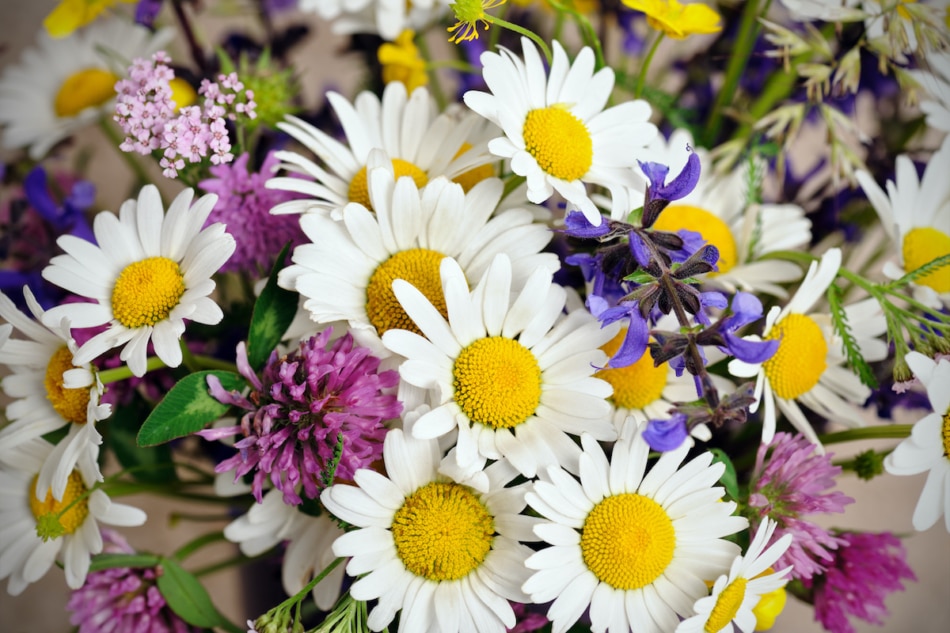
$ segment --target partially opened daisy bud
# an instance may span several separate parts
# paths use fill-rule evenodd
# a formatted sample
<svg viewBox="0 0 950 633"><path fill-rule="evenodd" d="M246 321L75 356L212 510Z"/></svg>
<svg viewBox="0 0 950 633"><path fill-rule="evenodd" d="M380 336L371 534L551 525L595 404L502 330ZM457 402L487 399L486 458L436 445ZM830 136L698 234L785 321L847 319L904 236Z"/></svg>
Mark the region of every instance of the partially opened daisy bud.
<svg viewBox="0 0 950 633"><path fill-rule="evenodd" d="M93 229L98 246L67 234L56 242L67 254L55 257L42 273L46 280L96 303L76 303L54 307L43 316L44 325L53 326L68 317L73 327L93 327L107 325L106 329L83 344L72 359L74 364L87 363L114 347L123 347L120 357L137 377L145 374L147 345L152 342L157 356L168 366L177 368L183 357L178 341L185 329L184 319L206 324L216 324L224 317L220 307L209 296L216 286L211 277L228 260L235 248L235 241L220 223L201 229L217 199L215 195L203 196L192 206L193 191L187 188L177 196L166 214L157 188L148 184L141 191L137 200L128 200L122 206L118 215L103 211L96 216Z"/></svg>

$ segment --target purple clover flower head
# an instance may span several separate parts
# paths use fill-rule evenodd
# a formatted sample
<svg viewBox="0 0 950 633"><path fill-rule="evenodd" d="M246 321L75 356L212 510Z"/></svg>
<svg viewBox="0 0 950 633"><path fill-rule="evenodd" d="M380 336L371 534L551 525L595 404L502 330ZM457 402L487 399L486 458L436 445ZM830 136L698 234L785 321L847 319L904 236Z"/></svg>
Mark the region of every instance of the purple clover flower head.
<svg viewBox="0 0 950 633"><path fill-rule="evenodd" d="M323 479L332 464L338 439L342 435L344 445L334 476L350 481L357 469L368 467L381 458L386 430L382 422L399 417L403 406L390 391L398 384L398 373L394 370L379 372L380 360L366 348L355 345L350 332L331 342L332 328L328 328L300 343L297 351L284 356L273 353L258 377L249 365L245 345L239 344L237 352L238 369L252 387L248 395L226 391L215 377L209 376L208 383L211 395L221 402L247 410L238 426L198 431L199 436L211 440L243 435L234 445L238 453L217 465L216 472L235 471L235 480L253 472L252 490L258 502L262 501L264 484L267 479L282 492L285 503L296 506L303 502L298 487L308 499L315 499L325 485Z"/></svg>
<svg viewBox="0 0 950 633"><path fill-rule="evenodd" d="M754 529L767 516L779 523L771 542L790 532L793 536L792 546L775 562L777 570L793 564L792 578L808 579L826 570L834 560L832 552L848 542L804 517L815 514L840 513L855 500L839 491L829 491L835 484L835 477L840 474L841 468L831 464L832 453L821 455L815 451L815 446L800 434L777 433L770 444L763 444L759 447L750 485L749 509Z"/></svg>
<svg viewBox="0 0 950 633"><path fill-rule="evenodd" d="M90 572L82 588L73 591L66 605L67 610L71 611L70 623L78 627L78 633L128 632L145 633L197 633L200 629L189 625L170 609L156 584L157 573L154 567L137 568L119 567ZM134 550L120 534L112 530L102 529L103 553L126 554L136 554Z"/></svg>
<svg viewBox="0 0 950 633"><path fill-rule="evenodd" d="M889 613L883 600L892 592L905 590L902 580L918 580L906 561L906 552L899 539L891 533L849 533L840 534L842 542L826 572L803 582L805 587L814 589L814 603L816 620L832 633L854 633L855 629L848 619L849 615L881 626Z"/></svg>
<svg viewBox="0 0 950 633"><path fill-rule="evenodd" d="M681 446L688 436L687 417L684 413L675 413L670 419L652 419L648 421L642 435L650 447L655 451L664 452L675 450Z"/></svg>
<svg viewBox="0 0 950 633"><path fill-rule="evenodd" d="M701 172L701 167L699 159L695 153L691 152L682 171L667 184L666 179L669 172L669 167L659 163L637 161L649 181L648 192L648 200L660 199L670 202L681 199L692 192L698 182Z"/></svg>
<svg viewBox="0 0 950 633"><path fill-rule="evenodd" d="M610 231L608 223L604 222L597 226L592 225L580 211L569 211L565 219L565 233L571 236L581 238L596 238L605 235Z"/></svg>

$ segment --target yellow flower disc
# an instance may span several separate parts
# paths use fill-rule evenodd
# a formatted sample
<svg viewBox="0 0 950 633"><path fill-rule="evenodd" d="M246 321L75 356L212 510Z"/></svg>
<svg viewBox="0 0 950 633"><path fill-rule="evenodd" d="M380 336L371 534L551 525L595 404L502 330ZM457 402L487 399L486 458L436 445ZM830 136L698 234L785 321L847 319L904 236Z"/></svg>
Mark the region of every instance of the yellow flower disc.
<svg viewBox="0 0 950 633"><path fill-rule="evenodd" d="M456 483L431 482L412 493L395 513L391 527L397 554L409 572L435 582L457 580L466 576L481 565L491 548L495 532L493 518L483 503L467 488Z"/></svg>
<svg viewBox="0 0 950 633"><path fill-rule="evenodd" d="M87 108L103 105L116 95L114 87L119 80L118 76L106 70L98 68L89 68L78 71L66 78L56 95L54 103L54 110L58 117L74 117Z"/></svg>
<svg viewBox="0 0 950 633"><path fill-rule="evenodd" d="M152 325L167 318L172 310L177 305L185 290L183 275L178 264L165 257L150 257L127 266L119 275L112 292L111 301L114 318L125 327L132 329Z"/></svg>
<svg viewBox="0 0 950 633"><path fill-rule="evenodd" d="M716 633L728 625L735 617L738 612L744 598L747 580L740 577L733 581L720 593L707 621L704 628L705 633Z"/></svg>
<svg viewBox="0 0 950 633"><path fill-rule="evenodd" d="M496 429L509 429L520 425L535 413L540 402L541 392L541 369L533 353L515 340L502 337L490 337L476 340L461 351L455 361L453 369L454 400L471 421Z"/></svg>
<svg viewBox="0 0 950 633"><path fill-rule="evenodd" d="M422 293L443 317L447 318L447 310L441 285L440 264L445 255L433 250L418 248L396 253L376 268L367 285L366 313L369 320L380 336L387 331L393 329L402 329L422 334L418 328L401 306L392 290L392 282L398 278L407 281Z"/></svg>
<svg viewBox="0 0 950 633"><path fill-rule="evenodd" d="M477 184L482 181L495 175L493 164L487 163L485 164L476 166L466 171L452 179L455 183L460 184L466 193L472 189ZM473 147L467 142L462 145L454 157L457 158Z"/></svg>
<svg viewBox="0 0 950 633"><path fill-rule="evenodd" d="M942 417L942 440L944 457L950 460L950 408Z"/></svg>
<svg viewBox="0 0 950 633"><path fill-rule="evenodd" d="M930 227L922 227L910 230L904 238L902 248L904 267L908 272L915 270L939 257L950 254L950 236L937 229ZM945 265L917 279L916 283L929 287L939 293L945 293L950 292L950 265Z"/></svg>
<svg viewBox="0 0 950 633"><path fill-rule="evenodd" d="M676 543L676 536L671 519L664 509L652 499L635 493L625 493L607 497L594 507L585 519L581 536L581 549L583 560L590 571L601 581L616 589L623 590L639 589L655 581L667 568L672 560Z"/></svg>
<svg viewBox="0 0 950 633"><path fill-rule="evenodd" d="M610 399L616 407L626 409L641 409L659 399L667 383L668 367L665 363L656 368L648 350L637 362L625 367L604 369L595 373L595 377L605 380L613 386L613 394ZM609 356L613 356L619 348L626 334L625 327L610 341L601 348Z"/></svg>
<svg viewBox="0 0 950 633"><path fill-rule="evenodd" d="M67 485L61 501L53 500L52 491L48 491L45 500L40 500L35 493L35 488L37 481L37 477L33 478L28 489L30 508L34 517L38 520L42 517L49 514L57 514L62 511L76 499L86 493L87 489L78 471L74 470L69 476ZM88 508L87 497L75 504L59 518L59 522L62 526L65 534L72 534L81 526L88 514Z"/></svg>
<svg viewBox="0 0 950 633"><path fill-rule="evenodd" d="M783 586L760 597L759 601L752 611L756 619L755 631L766 631L770 629L774 626L775 621L784 609L787 599L787 593L785 587Z"/></svg>
<svg viewBox="0 0 950 633"><path fill-rule="evenodd" d="M67 370L74 368L72 361L73 355L65 345L55 352L51 357L47 367L44 381L47 397L56 412L66 420L76 424L85 424L87 420L87 409L90 399L89 388L66 389L63 384L63 373Z"/></svg>
<svg viewBox="0 0 950 633"><path fill-rule="evenodd" d="M711 276L727 272L738 262L738 249L732 232L724 221L707 210L689 205L682 205L674 204L665 209L654 224L653 228L659 230L673 232L684 229L700 233L706 241L716 247L719 251L720 258L717 263L719 270L707 274Z"/></svg>
<svg viewBox="0 0 950 633"><path fill-rule="evenodd" d="M572 181L584 177L592 165L593 147L591 136L583 121L576 117L563 106L556 105L529 111L526 117L523 128L523 136L526 149L535 159L543 171L557 178L567 181Z"/></svg>
<svg viewBox="0 0 950 633"><path fill-rule="evenodd" d="M828 347L822 331L815 321L809 317L801 314L789 314L773 327L766 340L781 340L779 347L774 356L762 365L773 391L780 397L789 400L794 399L807 392L818 383L827 366L826 360Z"/></svg>
<svg viewBox="0 0 950 633"><path fill-rule="evenodd" d="M171 100L174 105L174 111L177 112L182 108L190 106L196 103L198 99L198 95L193 86L185 80L179 77L176 77L169 81L169 86L171 90Z"/></svg>
<svg viewBox="0 0 950 633"><path fill-rule="evenodd" d="M350 201L360 203L368 209L374 210L369 197L367 174L367 170L364 165L351 180L348 191L348 197ZM412 163L401 159L392 159L395 179L410 175L418 188L424 187L428 181L428 176L424 171Z"/></svg>

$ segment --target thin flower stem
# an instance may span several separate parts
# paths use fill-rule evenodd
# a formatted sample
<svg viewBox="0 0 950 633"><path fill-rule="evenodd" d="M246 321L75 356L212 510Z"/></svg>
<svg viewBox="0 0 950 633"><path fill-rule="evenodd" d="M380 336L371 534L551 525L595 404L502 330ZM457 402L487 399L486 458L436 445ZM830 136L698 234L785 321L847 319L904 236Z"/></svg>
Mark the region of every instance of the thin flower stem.
<svg viewBox="0 0 950 633"><path fill-rule="evenodd" d="M454 69L467 74L476 74L480 73L480 69L467 62L460 60L434 60L426 63L426 70L434 70L444 68Z"/></svg>
<svg viewBox="0 0 950 633"><path fill-rule="evenodd" d="M200 45L197 40L191 21L184 9L182 0L172 0L172 6L177 19L184 35L192 57L202 75L208 70L207 65L207 59Z"/></svg>
<svg viewBox="0 0 950 633"><path fill-rule="evenodd" d="M415 43L426 62L426 70L429 80L430 93L436 101L440 111L444 111L447 106L447 100L438 78L437 68L433 63L433 58L424 34L416 36Z"/></svg>
<svg viewBox="0 0 950 633"><path fill-rule="evenodd" d="M150 182L151 180L142 164L136 158L132 153L123 151L120 147L123 141L122 137L106 117L99 118L99 127L110 141L110 145L114 146L121 156L124 162L127 164L134 174L136 179L136 186L141 186Z"/></svg>
<svg viewBox="0 0 950 633"><path fill-rule="evenodd" d="M184 561L190 555L208 545L227 540L222 531L217 531L202 535L190 541L178 549L171 557L180 562Z"/></svg>
<svg viewBox="0 0 950 633"><path fill-rule="evenodd" d="M634 98L639 99L642 92L645 82L648 69L657 50L661 42L665 36L665 32L659 31L641 66L634 90Z"/></svg>
<svg viewBox="0 0 950 633"><path fill-rule="evenodd" d="M98 372L98 379L105 385L127 379L133 376L131 369L127 366L123 366L115 368L103 370ZM165 363L158 357L149 357L146 362L146 373L152 371L166 367Z"/></svg>
<svg viewBox="0 0 950 633"><path fill-rule="evenodd" d="M583 14L572 7L566 6L557 0L549 0L550 5L558 11L558 20L565 13L570 14L578 26L584 39L584 43L592 48L595 54L595 69L598 70L606 66L606 63L600 39L597 35L591 23ZM560 39L556 37L553 39Z"/></svg>
<svg viewBox="0 0 950 633"><path fill-rule="evenodd" d="M902 439L909 436L913 427L913 424L894 424L890 425L857 428L828 434L820 435L818 438L822 444L830 444L870 439Z"/></svg>
<svg viewBox="0 0 950 633"><path fill-rule="evenodd" d="M543 39L535 33L516 24L507 21L501 18L485 14L485 19L490 23L515 32L527 37L537 44L542 51L549 66L552 62L552 57L551 50Z"/></svg>

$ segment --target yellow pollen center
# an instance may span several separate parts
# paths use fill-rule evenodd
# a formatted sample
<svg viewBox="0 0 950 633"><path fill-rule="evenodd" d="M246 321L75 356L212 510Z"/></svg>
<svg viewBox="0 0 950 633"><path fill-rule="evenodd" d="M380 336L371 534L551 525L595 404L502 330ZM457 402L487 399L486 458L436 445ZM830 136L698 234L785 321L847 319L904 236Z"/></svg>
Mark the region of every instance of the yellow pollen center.
<svg viewBox="0 0 950 633"><path fill-rule="evenodd" d="M733 581L720 593L707 621L704 628L705 633L716 633L721 630L733 620L738 612L744 598L747 580L740 577Z"/></svg>
<svg viewBox="0 0 950 633"><path fill-rule="evenodd" d="M827 365L826 359L828 351L828 347L821 329L813 319L801 314L790 314L774 325L765 340L781 339L779 347L774 356L763 364L765 373L774 392L780 397L787 400L795 399L808 391L817 384Z"/></svg>
<svg viewBox="0 0 950 633"><path fill-rule="evenodd" d="M453 182L460 184L466 193L480 182L495 175L494 167L489 162L472 168L464 172L453 178ZM455 158L459 157L473 147L470 143L464 143L456 154Z"/></svg>
<svg viewBox="0 0 950 633"><path fill-rule="evenodd" d="M950 254L950 236L937 229L930 227L922 227L911 229L903 239L902 252L905 269L909 272L915 270L939 257ZM939 293L950 293L950 265L945 265L927 274L918 278L915 283L929 287Z"/></svg>
<svg viewBox="0 0 950 633"><path fill-rule="evenodd" d="M613 394L610 399L616 407L626 409L641 409L659 399L667 383L668 370L666 363L654 368L653 359L648 350L637 362L625 367L604 369L596 372L594 376L610 383L613 387ZM622 329L615 337L601 348L611 357L617 352L626 334L626 329Z"/></svg>
<svg viewBox="0 0 950 633"><path fill-rule="evenodd" d="M440 264L445 256L439 252L427 249L418 248L396 253L377 267L371 276L367 285L366 311L368 319L380 336L390 329L402 329L421 334L421 332L399 303L392 289L393 280L400 279L407 281L422 293L443 317L447 318L447 310L441 285Z"/></svg>
<svg viewBox="0 0 950 633"><path fill-rule="evenodd" d="M712 276L729 271L738 261L737 246L732 232L724 221L707 210L689 205L682 205L674 204L665 209L654 224L653 228L664 231L674 232L684 229L700 233L705 240L719 250L720 258L717 263L719 270L708 274Z"/></svg>
<svg viewBox="0 0 950 633"><path fill-rule="evenodd" d="M503 337L490 337L476 340L461 351L454 363L453 372L455 400L465 415L473 422L496 429L510 429L521 424L534 414L540 402L541 392L541 369L533 353L515 340Z"/></svg>
<svg viewBox="0 0 950 633"><path fill-rule="evenodd" d="M665 571L672 560L676 543L676 536L672 521L664 509L652 499L635 493L625 493L607 497L595 506L585 519L581 537L581 549L583 560L590 571L601 581L618 590L631 590L645 587L654 581Z"/></svg>
<svg viewBox="0 0 950 633"><path fill-rule="evenodd" d="M44 381L47 397L56 412L66 420L76 424L85 424L87 420L87 412L90 396L88 388L79 388L69 389L64 387L63 380L63 372L73 368L72 361L73 355L66 346L62 346L51 357L47 367Z"/></svg>
<svg viewBox="0 0 950 633"><path fill-rule="evenodd" d="M950 408L942 417L942 440L944 457L950 460Z"/></svg>
<svg viewBox="0 0 950 633"><path fill-rule="evenodd" d="M114 86L119 80L118 76L106 70L98 68L89 68L78 71L66 78L57 93L54 102L54 110L58 117L74 117L87 108L99 106L109 101L115 94Z"/></svg>
<svg viewBox="0 0 950 633"><path fill-rule="evenodd" d="M55 501L52 495L52 491L48 491L44 500L40 500L35 493L35 488L37 481L37 477L33 478L29 486L28 492L31 510L34 517L38 520L45 515L60 513L76 499L86 493L87 489L83 482L79 472L74 470L69 476L67 485L61 501ZM59 518L59 522L62 526L65 534L74 533L82 524L88 514L88 508L87 497L74 505Z"/></svg>
<svg viewBox="0 0 950 633"><path fill-rule="evenodd" d="M431 581L449 581L461 579L479 567L491 549L495 532L493 518L483 503L467 488L456 483L430 482L409 495L393 517L392 532L397 555L410 572Z"/></svg>
<svg viewBox="0 0 950 633"><path fill-rule="evenodd" d="M369 196L367 170L364 165L351 180L348 191L348 197L350 201L360 203L368 209L374 210ZM392 160L395 180L410 175L418 188L424 187L428 181L427 173L410 162L397 158Z"/></svg>
<svg viewBox="0 0 950 633"><path fill-rule="evenodd" d="M529 111L524 122L523 135L526 150L531 154L544 172L562 180L571 181L584 177L591 168L593 156L593 146L590 134L584 123L561 105L555 105Z"/></svg>
<svg viewBox="0 0 950 633"><path fill-rule="evenodd" d="M174 105L174 111L177 112L182 108L195 104L198 99L197 93L192 85L180 77L176 77L169 81L169 86L171 90L171 99Z"/></svg>
<svg viewBox="0 0 950 633"><path fill-rule="evenodd" d="M112 292L111 301L114 318L125 327L132 329L147 326L151 326L168 317L173 308L177 306L185 290L183 275L178 264L165 257L150 257L127 266L118 277Z"/></svg>

